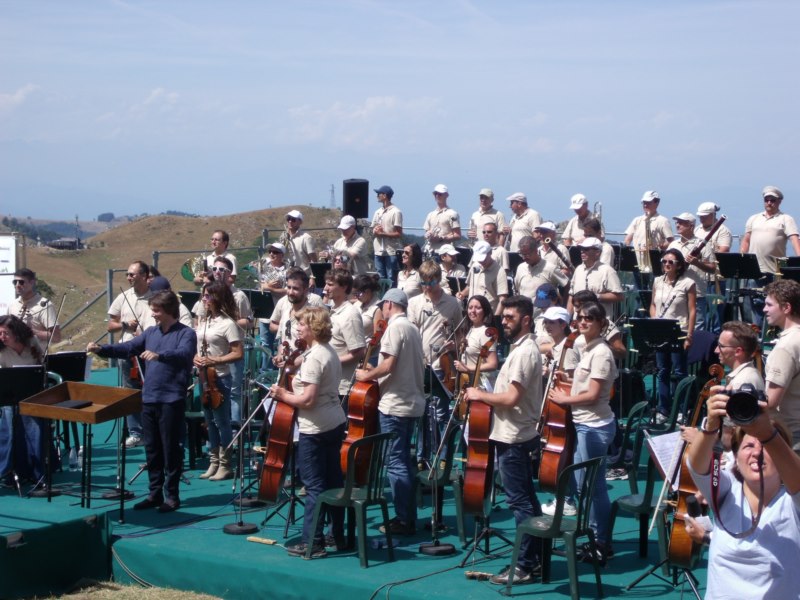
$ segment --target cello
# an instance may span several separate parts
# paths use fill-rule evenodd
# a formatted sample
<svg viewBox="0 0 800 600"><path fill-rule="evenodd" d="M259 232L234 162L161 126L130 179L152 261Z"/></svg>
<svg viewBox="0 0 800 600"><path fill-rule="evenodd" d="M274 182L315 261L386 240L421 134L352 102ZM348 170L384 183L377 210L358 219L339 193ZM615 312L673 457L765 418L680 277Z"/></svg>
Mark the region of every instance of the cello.
<svg viewBox="0 0 800 600"><path fill-rule="evenodd" d="M276 502L283 487L288 463L292 453L294 440L293 434L296 409L282 401L276 401L274 412L267 442L266 455L263 462L259 479L258 499L272 504ZM291 380L294 374L294 362L306 349L306 341L298 338L295 343L295 349L288 354L278 381L277 385L291 391ZM289 350L289 342L284 342L285 351Z"/></svg>
<svg viewBox="0 0 800 600"><path fill-rule="evenodd" d="M490 500L490 493L494 478L494 447L491 443L489 437L491 432L492 410L491 406L481 401L470 401L468 409L468 422L469 426L467 463L464 470L463 501L464 510L473 515L484 516L489 513L487 504ZM487 328L486 333L490 335L494 334L484 345L481 350L481 357L485 356L496 341L499 334L495 328ZM480 362L479 358L473 383L475 384L479 381Z"/></svg>
<svg viewBox="0 0 800 600"><path fill-rule="evenodd" d="M551 389L558 389L566 394L571 394L571 384L561 381L557 381L555 375L556 371L562 370L567 350L573 348L575 340L581 334L577 331L573 331L565 338L558 364L550 375L549 381L544 394L542 415L540 420L542 451L539 469L539 484L541 489L554 492L557 488L558 479L562 471L572 464L575 450L576 436L570 406L557 404L549 399Z"/></svg>
<svg viewBox="0 0 800 600"><path fill-rule="evenodd" d="M347 472L348 465L347 460L349 448L356 441L364 437L376 434L378 430L378 418L379 388L378 381L368 381L352 382L348 394L348 428L346 437L341 447L340 456L340 462L343 473ZM360 368L366 368L387 327L387 321L382 319L375 323L373 335L371 337ZM363 485L367 478L371 452L365 449L356 455L356 485Z"/></svg>
<svg viewBox="0 0 800 600"><path fill-rule="evenodd" d="M689 469L687 451L688 443L684 441L681 451L681 455L678 488L670 536L668 556L672 566L688 569L692 568L700 553L701 545L694 542L686 531L687 498L697 493L698 489L691 476ZM708 367L711 377L700 392L689 427L696 427L700 412L705 402L711 396L711 388L721 384L725 369L717 363Z"/></svg>

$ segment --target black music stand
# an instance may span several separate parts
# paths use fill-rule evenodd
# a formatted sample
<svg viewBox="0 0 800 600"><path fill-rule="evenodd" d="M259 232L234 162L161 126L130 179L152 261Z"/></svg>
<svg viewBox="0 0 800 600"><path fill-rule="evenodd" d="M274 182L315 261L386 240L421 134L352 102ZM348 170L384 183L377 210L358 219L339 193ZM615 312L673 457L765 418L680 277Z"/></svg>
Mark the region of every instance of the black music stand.
<svg viewBox="0 0 800 600"><path fill-rule="evenodd" d="M645 349L649 352L666 351L679 351L682 347L681 338L683 334L676 319L636 318L632 318L628 321L634 347L642 354L641 349ZM657 383L657 371L652 373L653 381L653 390L654 398L658 388Z"/></svg>
<svg viewBox="0 0 800 600"><path fill-rule="evenodd" d="M743 300L744 290L741 290L741 280L757 280L762 277L756 254L726 253L717 252L715 256L721 276L725 279L730 279L734 282L730 293L736 312L733 316L742 319L744 315L743 306ZM759 291L747 289L748 295L759 294Z"/></svg>
<svg viewBox="0 0 800 600"><path fill-rule="evenodd" d="M508 258L509 270L513 278L519 265L524 262L519 252L513 252L509 251L507 254Z"/></svg>
<svg viewBox="0 0 800 600"><path fill-rule="evenodd" d="M618 271L624 270L620 268L621 264L622 250L624 246L617 242L609 242L609 244L612 248L614 252L614 256L613 263L612 267Z"/></svg>
<svg viewBox="0 0 800 600"><path fill-rule="evenodd" d="M182 291L176 292L182 304L191 312L193 308L200 299L201 292L192 290L194 291Z"/></svg>
<svg viewBox="0 0 800 600"><path fill-rule="evenodd" d="M787 257L786 260L786 267L792 267L790 268L800 267L800 256L796 256L792 257Z"/></svg>
<svg viewBox="0 0 800 600"><path fill-rule="evenodd" d="M86 373L87 353L83 351L72 351L70 352L61 352L47 355L45 359L45 366L47 371L55 373L62 377L62 381L84 382ZM63 439L65 448L65 452L69 455L72 449L70 438L70 430L78 447L80 446L78 428L77 422L71 422L71 431L66 421L59 422L64 430ZM57 430L56 438L58 439L59 435Z"/></svg>
<svg viewBox="0 0 800 600"><path fill-rule="evenodd" d="M455 295L466 287L466 277L458 277L448 276L447 279L450 289L453 295Z"/></svg>
<svg viewBox="0 0 800 600"><path fill-rule="evenodd" d="M581 247L574 245L568 246L569 258L571 263L573 267L577 267L582 263L581 256Z"/></svg>
<svg viewBox="0 0 800 600"><path fill-rule="evenodd" d="M800 267L781 267L780 272L783 278L800 282Z"/></svg>
<svg viewBox="0 0 800 600"><path fill-rule="evenodd" d="M272 315L275 304L271 293L258 290L242 290L247 294L249 298L254 319L269 319Z"/></svg>
<svg viewBox="0 0 800 600"><path fill-rule="evenodd" d="M22 497L19 477L16 468L15 436L17 425L22 429L19 412L19 402L44 390L45 368L34 364L33 366L22 366L0 369L0 406L10 406L12 410L12 416L9 429L9 446L11 471L19 496ZM49 436L45 436L43 443L46 449L43 455L46 467L46 484L49 491L50 485L50 478ZM22 440L24 444L24 435Z"/></svg>
<svg viewBox="0 0 800 600"><path fill-rule="evenodd" d="M309 264L316 283L316 287L324 287L325 281L325 274L333 268L332 263L328 262L313 262Z"/></svg>
<svg viewBox="0 0 800 600"><path fill-rule="evenodd" d="M466 268L468 268L471 262L472 256L472 248L468 247L457 246L455 248L458 253L457 263L462 265Z"/></svg>

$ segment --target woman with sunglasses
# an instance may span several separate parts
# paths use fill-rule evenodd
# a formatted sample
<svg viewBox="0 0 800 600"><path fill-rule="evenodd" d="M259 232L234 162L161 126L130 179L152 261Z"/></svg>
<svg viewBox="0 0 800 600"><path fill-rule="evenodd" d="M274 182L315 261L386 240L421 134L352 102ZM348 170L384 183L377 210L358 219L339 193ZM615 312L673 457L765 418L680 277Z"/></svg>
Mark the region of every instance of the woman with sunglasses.
<svg viewBox="0 0 800 600"><path fill-rule="evenodd" d="M616 420L610 405L610 394L617 372L614 356L602 335L609 323L602 304L587 301L576 315L579 331L586 339L586 346L581 354L572 379L563 371L556 372L559 380L571 382L571 390L569 394L556 388L550 391L548 398L555 403L571 406L576 434L575 463L586 461L597 457L605 457L616 432ZM592 505L589 519L596 538L596 557L601 565L613 555L610 545L611 533L608 528L610 513L610 503L605 478L598 475L592 493ZM591 560L591 549L588 543L584 545L582 560ZM575 489L581 489L583 473L577 473ZM604 473L605 469L602 465L598 473Z"/></svg>
<svg viewBox="0 0 800 600"><path fill-rule="evenodd" d="M243 358L243 334L241 328L234 322L238 314L235 301L228 285L220 280L203 285L201 298L205 309L205 314L197 323L197 352L193 362L198 369L213 368L216 372L215 384L224 399L215 410L208 406L202 407L208 432L210 464L208 470L199 477L216 481L232 478L231 459L232 452L228 447L232 439L230 398L232 377L229 365Z"/></svg>
<svg viewBox="0 0 800 600"><path fill-rule="evenodd" d="M454 366L459 373L474 373L482 348L489 338L486 329L493 326L493 313L487 299L481 295L474 295L467 301L467 319L456 337L457 341L463 340L463 349L458 352L459 360L454 361ZM485 389L493 389L499 363L497 352L497 339L491 346L487 355L481 362L481 386Z"/></svg>
<svg viewBox="0 0 800 600"><path fill-rule="evenodd" d="M402 267L398 273L397 288L404 291L409 299L422 293L421 279L418 270L422 263L422 251L418 244L414 243L403 247L401 263Z"/></svg>
<svg viewBox="0 0 800 600"><path fill-rule="evenodd" d="M680 250L672 248L664 252L661 259L663 275L654 280L650 313L650 318L667 319L676 319L684 338L680 348L676 350L660 350L656 352L656 361L658 369L658 409L657 422L665 423L670 410L674 386L671 381L679 381L687 375L687 352L691 344L696 321L696 284L687 274L687 264Z"/></svg>

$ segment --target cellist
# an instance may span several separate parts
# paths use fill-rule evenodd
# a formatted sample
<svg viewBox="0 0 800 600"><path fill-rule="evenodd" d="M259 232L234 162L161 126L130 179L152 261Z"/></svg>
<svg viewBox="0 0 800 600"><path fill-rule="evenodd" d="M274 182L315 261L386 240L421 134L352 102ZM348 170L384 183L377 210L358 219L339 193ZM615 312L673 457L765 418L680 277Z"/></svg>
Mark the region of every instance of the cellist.
<svg viewBox="0 0 800 600"><path fill-rule="evenodd" d="M533 305L529 297L514 296L503 300L501 317L505 335L511 342L509 354L498 375L494 391L490 393L473 386L464 391L464 399L470 402L480 401L493 407L493 418L489 439L496 455L509 507L512 511L517 524L529 517L542 515L541 507L533 486L533 475L530 455L538 449L539 443L537 424L541 412L542 392L542 369L541 356L532 336ZM518 563L507 567L489 579L494 584L505 585L511 577L513 584L530 583L540 572L538 549L541 545L531 536L525 536L522 541Z"/></svg>

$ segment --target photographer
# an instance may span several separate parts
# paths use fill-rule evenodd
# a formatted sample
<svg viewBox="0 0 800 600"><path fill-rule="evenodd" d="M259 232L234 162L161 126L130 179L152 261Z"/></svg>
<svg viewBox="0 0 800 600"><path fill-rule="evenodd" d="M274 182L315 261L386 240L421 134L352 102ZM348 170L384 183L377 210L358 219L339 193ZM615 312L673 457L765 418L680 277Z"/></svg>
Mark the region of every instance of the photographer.
<svg viewBox="0 0 800 600"><path fill-rule="evenodd" d="M706 598L759 598L780 600L796 597L800 586L800 570L795 566L800 551L800 458L792 451L788 435L783 426L773 421L761 406L755 419L748 424L737 427L733 437L734 464L732 470L720 469L716 502L712 492L712 456L729 398L722 387L715 387L714 394L707 401L707 418L699 436L689 447L689 464L692 477L703 495L711 501L717 523L710 544ZM753 524L753 530L737 537L728 531L745 532ZM753 514L761 517L754 526Z"/></svg>

